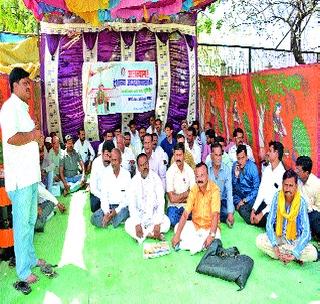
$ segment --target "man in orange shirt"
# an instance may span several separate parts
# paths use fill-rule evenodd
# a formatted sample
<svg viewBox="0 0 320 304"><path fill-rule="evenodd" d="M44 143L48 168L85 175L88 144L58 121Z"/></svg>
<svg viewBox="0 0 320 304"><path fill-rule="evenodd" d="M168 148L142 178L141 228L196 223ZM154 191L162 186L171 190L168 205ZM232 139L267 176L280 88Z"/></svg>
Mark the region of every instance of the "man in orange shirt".
<svg viewBox="0 0 320 304"><path fill-rule="evenodd" d="M203 249L207 249L215 239L220 239L220 230L218 226L220 215L220 191L217 185L208 179L208 167L202 162L196 165L195 172L196 185L193 186L190 191L185 209L178 224L175 226L175 234L172 240L172 246L176 249L178 248L186 250L190 250L190 254L195 254ZM192 221L187 221L188 217L192 211Z"/></svg>

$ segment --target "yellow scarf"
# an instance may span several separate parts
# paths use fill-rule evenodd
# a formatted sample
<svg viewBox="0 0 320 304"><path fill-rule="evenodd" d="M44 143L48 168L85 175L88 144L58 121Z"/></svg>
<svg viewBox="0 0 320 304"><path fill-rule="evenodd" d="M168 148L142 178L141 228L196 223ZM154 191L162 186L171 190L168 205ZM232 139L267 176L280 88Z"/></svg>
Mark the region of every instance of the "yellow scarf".
<svg viewBox="0 0 320 304"><path fill-rule="evenodd" d="M299 212L300 206L300 202L301 196L299 191L297 191L292 201L289 214L287 214L285 206L285 198L283 190L282 189L279 193L278 200L277 215L276 224L276 233L277 237L281 237L282 235L282 230L284 217L288 221L287 225L286 234L286 238L289 240L295 240L297 235L296 222L296 218Z"/></svg>

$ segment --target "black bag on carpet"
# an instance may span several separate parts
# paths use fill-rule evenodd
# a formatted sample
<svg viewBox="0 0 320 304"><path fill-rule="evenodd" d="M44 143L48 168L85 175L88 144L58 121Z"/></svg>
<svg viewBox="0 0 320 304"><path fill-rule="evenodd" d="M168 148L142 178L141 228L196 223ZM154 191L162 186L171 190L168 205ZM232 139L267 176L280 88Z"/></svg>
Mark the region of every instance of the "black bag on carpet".
<svg viewBox="0 0 320 304"><path fill-rule="evenodd" d="M254 262L249 256L245 255L241 255L236 247L232 247L227 249L224 249L220 240L215 240L212 244L208 249L206 253L201 260L196 269L196 272L220 278L229 281L235 282L240 288L239 290L243 289L252 270Z"/></svg>

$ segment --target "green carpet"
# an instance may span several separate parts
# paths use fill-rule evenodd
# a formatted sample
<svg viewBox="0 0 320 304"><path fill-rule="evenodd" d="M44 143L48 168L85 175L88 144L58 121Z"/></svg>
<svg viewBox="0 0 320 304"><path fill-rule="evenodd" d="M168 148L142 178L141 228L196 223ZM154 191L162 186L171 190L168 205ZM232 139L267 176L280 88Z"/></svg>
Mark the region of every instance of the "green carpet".
<svg viewBox="0 0 320 304"><path fill-rule="evenodd" d="M35 234L35 245L38 256L53 264L59 263L62 253L70 215L73 211L69 208L71 198L76 200L71 204L81 204L81 200L86 200L82 215L77 216L84 219L85 230L83 255L85 270L75 265L67 265L57 269L59 276L54 279L45 278L36 267L35 272L41 280L32 286L32 292L26 296L14 289L12 285L16 280L15 269L9 269L7 262L0 262L0 303L51 303L167 303L302 303L320 303L320 263L310 263L300 266L295 263L284 265L266 256L257 250L255 246L255 238L262 230L258 228L248 226L237 215L234 229L229 229L222 223L222 240L224 247L237 246L241 252L251 256L255 262L253 270L244 290L237 292L238 286L234 283L228 282L196 273L195 269L204 253L199 253L192 257L189 252L181 251L155 259L146 260L142 259L142 248L125 233L123 226L117 229L110 227L105 230L93 227L90 223L90 212L88 193L81 192L75 197L61 198L68 208L66 215L58 213L46 225L45 232ZM172 230L166 236L166 240L171 240Z"/></svg>

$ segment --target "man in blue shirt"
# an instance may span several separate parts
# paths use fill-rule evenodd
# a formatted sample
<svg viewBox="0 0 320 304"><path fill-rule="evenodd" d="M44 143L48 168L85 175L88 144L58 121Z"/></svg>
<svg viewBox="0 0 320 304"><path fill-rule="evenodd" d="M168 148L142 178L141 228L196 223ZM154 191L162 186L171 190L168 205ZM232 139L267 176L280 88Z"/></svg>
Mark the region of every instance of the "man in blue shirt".
<svg viewBox="0 0 320 304"><path fill-rule="evenodd" d="M239 145L236 150L237 158L237 162L234 162L232 169L233 202L235 207L241 216L246 222L248 224L250 224L250 220L251 210L256 198L258 191L260 183L260 179L257 167L254 162L248 159L247 153L247 149L245 145Z"/></svg>
<svg viewBox="0 0 320 304"><path fill-rule="evenodd" d="M162 140L161 145L160 145L167 154L169 159L168 162L170 164L172 156L173 156L173 148L176 144L176 140L173 136L173 126L171 123L167 122L165 125L165 128L166 138Z"/></svg>
<svg viewBox="0 0 320 304"><path fill-rule="evenodd" d="M221 222L227 223L230 228L231 228L234 222L234 209L232 193L232 182L230 169L226 165L222 163L222 155L223 151L222 147L219 143L215 143L211 145L211 160L208 164L209 179L213 181L219 187L220 191L221 202L220 219Z"/></svg>
<svg viewBox="0 0 320 304"><path fill-rule="evenodd" d="M278 259L286 264L294 260L301 262L317 261L319 254L317 249L309 242L311 238L309 220L307 210L307 202L301 194L297 187L298 176L291 168L283 174L282 190L276 193L273 200L267 221L266 232L257 236L256 243L258 248L273 258Z"/></svg>

